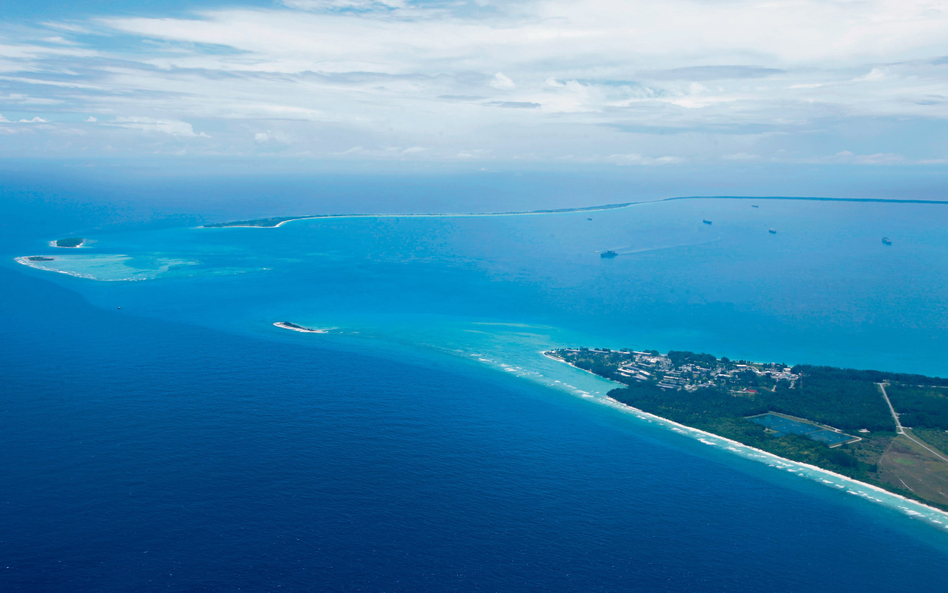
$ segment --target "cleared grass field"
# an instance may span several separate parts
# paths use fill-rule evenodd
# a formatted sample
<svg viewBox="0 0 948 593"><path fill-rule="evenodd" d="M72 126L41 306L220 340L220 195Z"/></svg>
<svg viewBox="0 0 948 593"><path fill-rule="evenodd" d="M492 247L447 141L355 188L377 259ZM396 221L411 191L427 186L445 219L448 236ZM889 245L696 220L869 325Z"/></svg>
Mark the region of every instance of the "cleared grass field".
<svg viewBox="0 0 948 593"><path fill-rule="evenodd" d="M948 452L948 430L920 428L915 427L911 429L912 435L941 452ZM944 456L948 457L948 453Z"/></svg>
<svg viewBox="0 0 948 593"><path fill-rule="evenodd" d="M948 463L933 454L904 436L900 435L893 439L885 453L879 461L879 479L899 487L907 488L918 496L942 505L948 505ZM919 439L919 435L913 433L912 436Z"/></svg>

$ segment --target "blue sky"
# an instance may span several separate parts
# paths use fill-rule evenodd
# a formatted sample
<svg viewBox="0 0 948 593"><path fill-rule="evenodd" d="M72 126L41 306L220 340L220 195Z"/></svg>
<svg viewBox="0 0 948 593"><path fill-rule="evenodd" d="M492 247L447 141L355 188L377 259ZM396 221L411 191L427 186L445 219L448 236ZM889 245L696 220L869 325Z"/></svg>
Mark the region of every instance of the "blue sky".
<svg viewBox="0 0 948 593"><path fill-rule="evenodd" d="M141 1L58 2L6 0L0 28L0 157L72 159L169 158L258 159L262 162L348 164L382 162L489 168L521 166L669 169L695 167L735 170L750 165L926 168L930 172L948 168L948 4L918 0L633 1L587 0L412 2L407 0Z"/></svg>

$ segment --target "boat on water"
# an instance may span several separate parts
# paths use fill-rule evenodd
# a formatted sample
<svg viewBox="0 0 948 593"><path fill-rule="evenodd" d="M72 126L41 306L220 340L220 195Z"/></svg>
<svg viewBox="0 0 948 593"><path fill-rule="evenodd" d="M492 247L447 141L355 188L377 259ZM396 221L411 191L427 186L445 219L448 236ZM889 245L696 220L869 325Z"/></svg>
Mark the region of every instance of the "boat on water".
<svg viewBox="0 0 948 593"><path fill-rule="evenodd" d="M759 208L759 206L755 204L752 204L752 208Z"/></svg>
<svg viewBox="0 0 948 593"><path fill-rule="evenodd" d="M777 234L777 232L774 228L770 228L768 232L771 234Z"/></svg>
<svg viewBox="0 0 948 593"><path fill-rule="evenodd" d="M892 241L887 237L883 237L882 239L882 243L885 245L892 245Z"/></svg>
<svg viewBox="0 0 948 593"><path fill-rule="evenodd" d="M607 250L609 251L602 252L600 255L601 258L615 258L618 254L616 251L612 250Z"/></svg>
<svg viewBox="0 0 948 593"><path fill-rule="evenodd" d="M592 221L592 218L587 217L588 222L589 221Z"/></svg>
<svg viewBox="0 0 948 593"><path fill-rule="evenodd" d="M712 224L712 221L707 219L703 219L703 221L701 221L705 224L710 225Z"/></svg>

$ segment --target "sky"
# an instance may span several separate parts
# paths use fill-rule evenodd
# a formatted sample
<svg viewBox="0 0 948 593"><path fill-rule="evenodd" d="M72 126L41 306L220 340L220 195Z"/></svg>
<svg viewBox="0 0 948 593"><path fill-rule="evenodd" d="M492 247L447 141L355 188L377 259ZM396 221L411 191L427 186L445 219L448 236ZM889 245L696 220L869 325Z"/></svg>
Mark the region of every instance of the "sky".
<svg viewBox="0 0 948 593"><path fill-rule="evenodd" d="M331 164L342 171L356 163L445 165L487 169L511 165L659 170L668 178L679 168L726 171L757 164L912 170L927 176L948 172L948 2L922 0L661 0L413 1L409 0L97 1L5 0L0 11L0 159L179 159L192 163L203 158L276 163Z"/></svg>

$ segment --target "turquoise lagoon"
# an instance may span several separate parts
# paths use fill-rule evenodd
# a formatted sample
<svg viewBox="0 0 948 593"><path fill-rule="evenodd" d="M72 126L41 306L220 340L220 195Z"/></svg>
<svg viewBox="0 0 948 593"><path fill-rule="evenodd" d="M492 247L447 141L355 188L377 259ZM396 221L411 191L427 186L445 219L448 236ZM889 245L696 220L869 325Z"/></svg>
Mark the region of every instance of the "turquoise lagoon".
<svg viewBox="0 0 948 593"><path fill-rule="evenodd" d="M948 372L948 206L931 204L808 202L777 200L696 199L639 204L616 210L522 216L369 217L298 220L276 228L178 228L95 233L90 248L67 254L41 247L45 239L18 255L51 255L55 262L30 262L36 274L74 289L102 309L123 309L121 313L193 324L272 342L358 352L399 360L442 360L449 365L479 365L551 388L549 397L578 397L589 414L606 414L615 421L636 423L664 439L686 437L715 459L748 458L763 462L772 481L778 471L801 476L947 530L946 516L895 496L620 407L606 397L611 383L541 356L545 349L568 346L686 349L751 360L823 364L944 375ZM273 327L277 320L330 330L325 334L302 334ZM614 260L598 257L605 249L620 253ZM892 238L893 246L882 245L881 236Z"/></svg>

